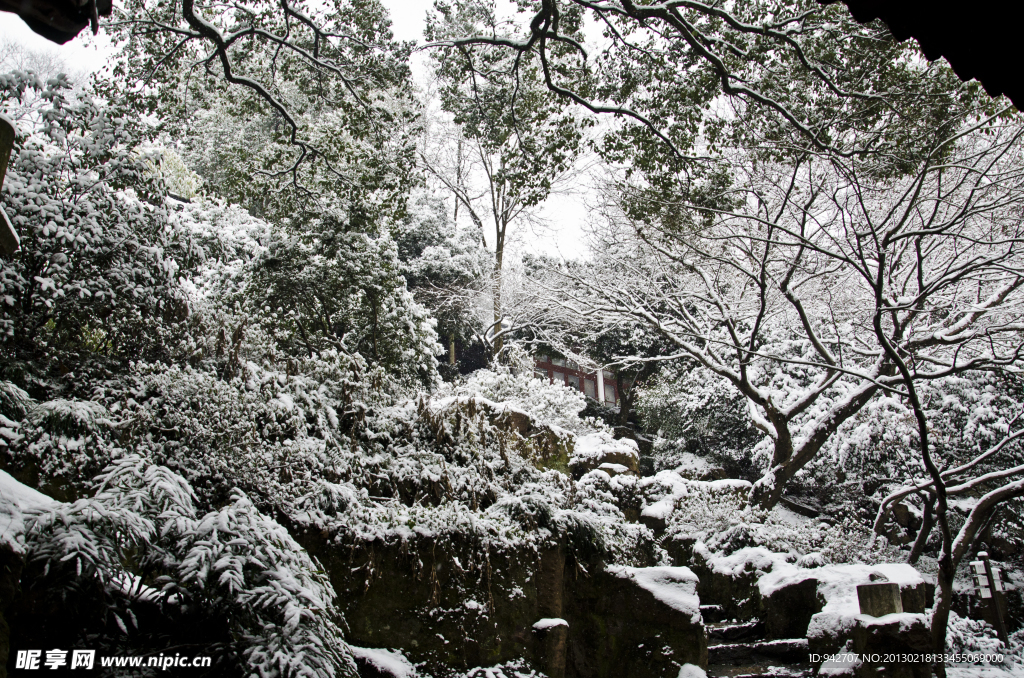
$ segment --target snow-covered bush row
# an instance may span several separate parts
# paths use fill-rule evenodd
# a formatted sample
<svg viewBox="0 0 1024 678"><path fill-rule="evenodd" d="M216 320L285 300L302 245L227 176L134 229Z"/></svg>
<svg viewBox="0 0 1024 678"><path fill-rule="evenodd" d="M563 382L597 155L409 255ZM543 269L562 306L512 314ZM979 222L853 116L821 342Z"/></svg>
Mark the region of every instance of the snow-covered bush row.
<svg viewBox="0 0 1024 678"><path fill-rule="evenodd" d="M882 540L869 547L870 533L868 528L852 519L836 522L807 519L783 510L764 511L747 505L750 482L727 480L707 482L687 480L672 471L663 471L652 477L641 479L638 486L646 504L643 515L664 519L668 539L686 539L702 543L709 552L727 556L746 547L763 547L773 552L790 556L793 560L812 555L822 564L837 563L874 563L905 559L903 555Z"/></svg>
<svg viewBox="0 0 1024 678"><path fill-rule="evenodd" d="M230 380L192 367L137 365L121 385L109 384L96 391L96 401L53 401L31 405L27 419L15 425L8 453L16 464L32 463L44 482L86 490L82 475L132 450L187 477L203 507L210 508L227 501L235 487L244 489L262 509L282 510L338 531L353 541L402 538L413 525L423 534L472 533L495 545L556 538L589 541L595 549L628 555L645 529L623 522L619 498L601 491L592 479L573 485L564 474L537 468L533 443L487 419L497 406L474 396L391 403L389 398L366 384L368 369L359 357L328 350L312 359L292 361L293 375L249 363ZM555 420L566 422L570 413L554 410Z"/></svg>
<svg viewBox="0 0 1024 678"><path fill-rule="evenodd" d="M266 676L355 676L355 667L342 635L341 619L332 602L334 594L319 568L279 524L259 512L244 494L236 492L225 505L204 515L196 511L192 490L184 478L135 454L122 457L96 476L93 496L65 504L53 504L29 511L26 517L26 545L31 563L40 565L42 574L25 582L28 588L44 598L76 594L87 599L99 595L101 616L111 617L127 638L147 638L129 635L129 627L139 628L138 617L146 606L157 606L171 624L202 624L204 619L216 619L228 628L225 636L205 646L220 663L241 659L251 673Z"/></svg>

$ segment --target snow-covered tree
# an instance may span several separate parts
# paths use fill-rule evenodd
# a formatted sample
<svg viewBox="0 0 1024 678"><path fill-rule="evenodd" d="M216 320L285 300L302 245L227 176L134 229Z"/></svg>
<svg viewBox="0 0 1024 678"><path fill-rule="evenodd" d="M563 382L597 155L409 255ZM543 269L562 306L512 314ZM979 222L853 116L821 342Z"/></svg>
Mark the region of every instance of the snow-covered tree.
<svg viewBox="0 0 1024 678"><path fill-rule="evenodd" d="M168 217L164 184L151 171L147 160L133 151L139 138L132 122L116 106L105 106L84 94L71 94L67 80L57 77L44 84L35 75L18 72L0 76L0 94L4 110L17 120L19 130L3 189L5 208L21 239L21 251L0 263L0 344L6 377L47 388L39 379L101 368L104 363L166 356L170 330L189 315L187 300L178 284L184 241Z"/></svg>
<svg viewBox="0 0 1024 678"><path fill-rule="evenodd" d="M176 6L147 0L135 0L117 8L117 16L103 24L122 48L122 57L115 61L105 88L121 91L139 114L159 112L166 120L173 119L178 130L194 122L220 141L208 149L202 168L217 180L225 197L246 196L245 206L255 210L264 201L247 184L277 179L314 189L329 181L363 193L362 179L386 176L401 161L400 154L376 154L377 148L394 148L392 141L401 142L400 128L408 124L408 46L394 43L386 8L375 0L336 1L326 4L245 2L226 7L190 0ZM341 197L342 191L319 192L322 200ZM278 207L272 195L268 205Z"/></svg>
<svg viewBox="0 0 1024 678"><path fill-rule="evenodd" d="M531 217L532 210L544 201L572 167L581 148L586 123L564 110L543 86L539 63L531 58L512 58L503 50L480 44L436 51L434 65L442 109L452 116L453 129L449 135L437 129L423 157L428 172L453 195L458 210L464 210L478 230L483 245L494 249L491 285L492 315L490 333L493 355L501 354L503 343L502 323L506 316L502 279L507 253L517 226ZM426 36L442 46L454 36L485 34L498 41L507 37L510 26L498 18L496 6L486 0L435 4L437 14L428 21Z"/></svg>

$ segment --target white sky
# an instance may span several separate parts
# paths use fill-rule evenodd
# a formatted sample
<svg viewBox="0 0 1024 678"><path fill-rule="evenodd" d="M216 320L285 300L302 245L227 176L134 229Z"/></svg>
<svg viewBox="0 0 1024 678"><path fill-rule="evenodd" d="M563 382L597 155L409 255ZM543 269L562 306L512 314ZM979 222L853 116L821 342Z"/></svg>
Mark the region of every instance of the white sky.
<svg viewBox="0 0 1024 678"><path fill-rule="evenodd" d="M542 207L538 215L549 227L533 231L524 226L512 244L514 248L537 253L544 253L570 259L586 256L584 241L584 227L588 213L584 204L587 192L581 184L576 190L577 195L558 195L551 197ZM99 35L94 37L88 29L64 45L57 45L34 33L14 14L0 11L0 43L14 43L27 47L30 51L58 55L74 74L83 75L97 70L103 65L110 48L101 26ZM423 43L422 33L427 13L433 6L433 0L381 0L391 13L395 37L399 40ZM508 15L512 14L514 5L506 1ZM425 70L421 67L413 70L421 77ZM493 234L487 240L493 241Z"/></svg>
<svg viewBox="0 0 1024 678"><path fill-rule="evenodd" d="M101 23L100 33L95 38L87 28L79 36L63 45L58 45L49 41L35 33L16 15L8 12L0 12L0 42L19 44L34 52L58 55L73 72L88 73L98 70L103 64L108 50L109 41L104 34Z"/></svg>

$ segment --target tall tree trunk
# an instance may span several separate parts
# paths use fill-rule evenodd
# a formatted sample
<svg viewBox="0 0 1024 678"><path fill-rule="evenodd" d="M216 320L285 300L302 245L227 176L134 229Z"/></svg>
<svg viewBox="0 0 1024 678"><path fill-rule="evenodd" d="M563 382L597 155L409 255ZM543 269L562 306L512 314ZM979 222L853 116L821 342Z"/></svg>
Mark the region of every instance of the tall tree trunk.
<svg viewBox="0 0 1024 678"><path fill-rule="evenodd" d="M456 365L455 346L455 334L453 331L449 336L449 364L454 367Z"/></svg>
<svg viewBox="0 0 1024 678"><path fill-rule="evenodd" d="M924 465L933 482L936 499L936 520L939 528L942 544L938 561L937 586L931 626L932 653L944 654L947 628L953 593L953 540L950 528L946 484L931 455L927 419L911 372L904 358L896 348L882 325L883 315L888 308L883 296L884 285L882 275L887 263L884 255L879 257L877 278L874 282L875 304L876 309L873 320L873 328L876 338L891 362L896 366L906 389L906 397L912 407L918 427L920 449ZM946 678L945 662L938 662L935 668L939 678ZM889 245L883 241L883 247Z"/></svg>
<svg viewBox="0 0 1024 678"><path fill-rule="evenodd" d="M502 351L504 343L504 337L500 335L502 329L501 322L503 316L502 309L502 295L501 291L502 275L503 245L503 238L496 238L496 248L494 269L493 276L493 317L494 321L493 330L495 337L492 347L492 360L496 360Z"/></svg>

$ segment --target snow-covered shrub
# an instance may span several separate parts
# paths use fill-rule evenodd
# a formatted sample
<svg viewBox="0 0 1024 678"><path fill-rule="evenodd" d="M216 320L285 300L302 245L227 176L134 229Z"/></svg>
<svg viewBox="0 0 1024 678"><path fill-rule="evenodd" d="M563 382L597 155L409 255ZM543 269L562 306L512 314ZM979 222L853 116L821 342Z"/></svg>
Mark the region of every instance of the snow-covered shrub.
<svg viewBox="0 0 1024 678"><path fill-rule="evenodd" d="M182 274L180 233L169 223L163 182L149 173L144 158L131 152L139 133L116 107L99 104L84 93L71 95L67 79L55 78L43 84L32 73L0 74L0 103L15 117L19 128L3 188L5 209L21 238L21 254L0 260L0 352L7 375L26 388L34 382L47 391L46 378L54 372L68 388L78 388L86 375L115 360L164 357L169 341L167 328L187 317L189 307L177 281ZM33 91L40 97L29 102Z"/></svg>
<svg viewBox="0 0 1024 678"><path fill-rule="evenodd" d="M20 419L26 415L31 404L32 400L28 393L14 384L8 381L0 381L0 414L10 417Z"/></svg>
<svg viewBox="0 0 1024 678"><path fill-rule="evenodd" d="M766 511L747 506L749 483L728 480L707 482L685 480L676 473L665 471L641 481L641 490L645 498L645 514L665 518L667 534L702 541L711 552L728 555L746 547L763 547L773 552L792 555L794 560L812 554L822 563L880 562L904 559L881 539L868 548L871 534L868 529L854 521L830 522L800 518L780 511Z"/></svg>
<svg viewBox="0 0 1024 678"><path fill-rule="evenodd" d="M110 465L95 480L94 496L29 512L26 521L26 545L30 560L43 568L25 578L24 584L45 596L70 598L79 605L100 593L103 612L114 619L122 637L107 640L120 646L153 638L140 617L159 627L142 609L155 604L170 625L203 625L203 619L218 619L228 632L220 638L206 638L208 651L227 664L240 660L248 671L262 676L355 676L355 667L342 635L340 617L333 605L333 592L320 569L277 522L261 514L243 494L235 493L227 505L201 516L195 511L193 491L181 476L131 454Z"/></svg>
<svg viewBox="0 0 1024 678"><path fill-rule="evenodd" d="M730 477L753 478L761 474L751 461L751 450L762 435L752 426L743 396L722 379L704 368L689 366L679 369L667 368L655 379L639 388L636 409L647 428L657 432L653 455L656 471L676 469L687 453L709 458L713 462L722 465Z"/></svg>
<svg viewBox="0 0 1024 678"><path fill-rule="evenodd" d="M292 236L280 231L274 234L264 253L256 259L245 294L253 310L260 315L263 324L281 337L279 343L289 354L311 356L320 351L332 348L358 353L372 366L380 367L392 390L412 389L418 386L430 387L437 378L436 356L442 350L437 341L435 322L407 289L396 245L387 233L375 237L359 232L332 232L321 237Z"/></svg>
<svg viewBox="0 0 1024 678"><path fill-rule="evenodd" d="M21 416L16 420L7 420L8 426L0 430L0 453L0 459L18 469L28 469L37 477L41 485L48 485L52 494L63 498L75 497L89 486L92 476L100 472L107 463L122 453L118 443L120 421L99 402L67 399L60 399L38 403L24 397L21 401Z"/></svg>
<svg viewBox="0 0 1024 678"><path fill-rule="evenodd" d="M577 435L582 435L608 429L603 423L593 418L582 418L578 415L587 407L584 395L576 389L537 378L531 372L523 371L517 372L499 365L495 370L485 369L478 370L457 383L442 385L437 396L479 396L495 402L509 404L523 411L539 422L558 427Z"/></svg>
<svg viewBox="0 0 1024 678"><path fill-rule="evenodd" d="M999 653L1007 648L1002 648L995 629L986 622L965 617L961 617L954 611L950 609L946 633L946 652L961 654L971 653L986 654ZM1014 644L1014 637L1010 637L1011 649ZM1015 636L1020 637L1019 631Z"/></svg>
<svg viewBox="0 0 1024 678"><path fill-rule="evenodd" d="M457 229L443 201L436 196L414 192L406 218L391 227L397 247L402 273L410 290L418 302L428 308L438 323L437 330L446 347L456 340L464 342L483 332L485 321L482 317L481 302L486 295L493 266L493 256L482 244L476 229Z"/></svg>

